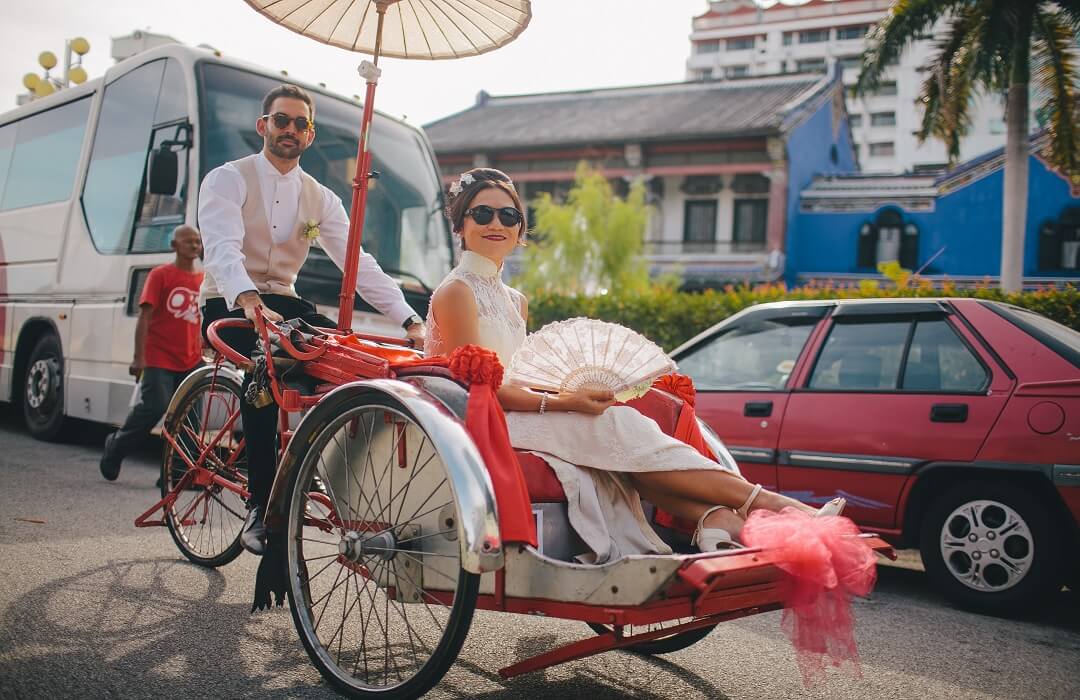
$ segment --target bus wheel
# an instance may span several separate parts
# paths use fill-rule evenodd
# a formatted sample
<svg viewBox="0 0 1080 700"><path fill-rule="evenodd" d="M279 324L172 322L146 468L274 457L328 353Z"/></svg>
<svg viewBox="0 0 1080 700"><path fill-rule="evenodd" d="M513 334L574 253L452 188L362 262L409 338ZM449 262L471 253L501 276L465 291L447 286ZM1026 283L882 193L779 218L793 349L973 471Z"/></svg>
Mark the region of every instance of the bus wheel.
<svg viewBox="0 0 1080 700"><path fill-rule="evenodd" d="M40 440L53 441L58 437L61 430L64 416L63 393L63 359L59 341L55 335L47 334L37 341L30 355L24 379L22 397L22 411L28 430L32 436Z"/></svg>

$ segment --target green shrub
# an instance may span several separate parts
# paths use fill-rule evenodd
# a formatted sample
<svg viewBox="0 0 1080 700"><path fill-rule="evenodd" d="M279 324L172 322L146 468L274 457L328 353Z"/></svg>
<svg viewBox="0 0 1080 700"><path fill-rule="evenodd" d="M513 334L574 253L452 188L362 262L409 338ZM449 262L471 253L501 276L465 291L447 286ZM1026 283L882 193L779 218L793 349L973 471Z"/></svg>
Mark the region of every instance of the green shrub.
<svg viewBox="0 0 1080 700"><path fill-rule="evenodd" d="M757 304L785 300L810 300L846 298L905 297L971 297L1006 302L1035 311L1076 330L1080 330L1080 288L1071 285L1010 294L989 286L958 288L948 282L942 288L933 288L926 280L914 285L884 286L872 279L853 285L812 285L791 289L781 285L744 286L690 293L661 288L637 293L598 296L543 294L531 296L529 304L529 327L534 330L550 322L580 316L615 322L634 329L670 350L702 331L744 308Z"/></svg>

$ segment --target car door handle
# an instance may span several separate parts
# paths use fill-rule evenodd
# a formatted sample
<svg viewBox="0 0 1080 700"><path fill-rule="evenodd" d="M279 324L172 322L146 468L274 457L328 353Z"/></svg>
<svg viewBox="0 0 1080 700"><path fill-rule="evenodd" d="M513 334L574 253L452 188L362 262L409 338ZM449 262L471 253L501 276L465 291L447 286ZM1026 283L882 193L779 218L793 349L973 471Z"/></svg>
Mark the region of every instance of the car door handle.
<svg viewBox="0 0 1080 700"><path fill-rule="evenodd" d="M936 404L931 406L930 418L932 422L961 423L966 421L968 416L968 404Z"/></svg>
<svg viewBox="0 0 1080 700"><path fill-rule="evenodd" d="M773 405L773 401L751 401L744 404L744 417L767 417L771 416Z"/></svg>

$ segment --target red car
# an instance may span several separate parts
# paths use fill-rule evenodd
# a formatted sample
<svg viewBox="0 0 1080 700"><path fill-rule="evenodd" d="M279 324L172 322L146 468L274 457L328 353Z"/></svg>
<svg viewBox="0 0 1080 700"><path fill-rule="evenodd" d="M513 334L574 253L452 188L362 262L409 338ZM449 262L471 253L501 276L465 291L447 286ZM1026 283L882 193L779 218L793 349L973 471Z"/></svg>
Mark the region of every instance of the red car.
<svg viewBox="0 0 1080 700"><path fill-rule="evenodd" d="M1011 305L966 299L878 299L769 303L744 310L680 346L672 355L698 388L697 414L721 436L748 479L815 505L844 495L849 517L901 547L919 546L927 573L947 597L966 608L999 614L1014 613L1033 606L1080 569L1080 333L1032 312Z"/></svg>

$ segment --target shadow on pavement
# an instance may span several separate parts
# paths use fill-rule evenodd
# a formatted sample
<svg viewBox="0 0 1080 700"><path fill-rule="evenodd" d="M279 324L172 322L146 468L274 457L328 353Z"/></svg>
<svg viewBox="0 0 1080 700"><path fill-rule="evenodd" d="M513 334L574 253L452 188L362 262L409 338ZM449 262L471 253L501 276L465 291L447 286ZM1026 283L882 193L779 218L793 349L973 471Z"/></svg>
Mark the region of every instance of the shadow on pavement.
<svg viewBox="0 0 1080 700"><path fill-rule="evenodd" d="M338 697L321 679L298 640L287 610L250 615L247 603L225 603L226 578L223 572L168 558L115 561L56 580L25 593L9 605L0 623L0 695L18 697L51 697L72 694L82 697ZM549 678L539 672L505 682L496 672L459 657L449 675L436 689L437 695L507 700L524 696L610 698L670 698L673 683L700 697L725 698L724 694L706 679L663 659L619 652L623 659L612 659L602 668L574 668L569 677ZM517 639L515 659L539 653L560 643L556 635L541 634ZM478 692L477 679L486 688Z"/></svg>

